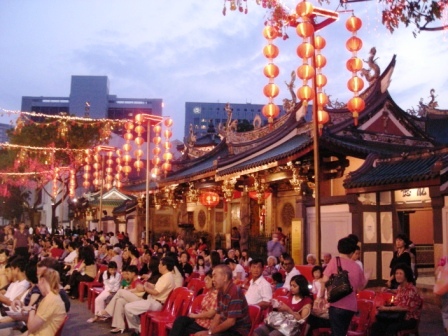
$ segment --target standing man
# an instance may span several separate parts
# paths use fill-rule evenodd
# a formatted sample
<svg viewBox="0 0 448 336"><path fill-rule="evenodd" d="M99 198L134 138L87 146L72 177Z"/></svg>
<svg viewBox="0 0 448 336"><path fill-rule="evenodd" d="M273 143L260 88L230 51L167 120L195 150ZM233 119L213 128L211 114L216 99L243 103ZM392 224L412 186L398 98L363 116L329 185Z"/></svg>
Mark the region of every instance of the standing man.
<svg viewBox="0 0 448 336"><path fill-rule="evenodd" d="M272 236L272 240L268 241L267 244L267 248L268 256L273 256L277 258L278 261L283 252L285 252L285 247L279 241L278 236L275 232Z"/></svg>
<svg viewBox="0 0 448 336"><path fill-rule="evenodd" d="M25 224L24 222L20 222L19 226L19 230L14 231L13 248L14 252L16 256L18 255L22 256L26 259L24 260L29 260L28 243L29 230L25 230Z"/></svg>
<svg viewBox="0 0 448 336"><path fill-rule="evenodd" d="M211 322L209 331L200 331L194 335L199 336L216 335L223 336L248 336L251 328L251 322L249 314L248 304L245 297L240 288L235 285L232 280L232 270L226 265L219 264L213 270L213 283L218 292L218 300L216 314Z"/></svg>
<svg viewBox="0 0 448 336"><path fill-rule="evenodd" d="M260 259L254 259L250 261L250 269L251 279L249 283L249 287L246 293L246 299L249 305L259 305L263 309L267 308L271 305L272 293L272 288L269 282L262 275L264 264L263 259L259 258Z"/></svg>

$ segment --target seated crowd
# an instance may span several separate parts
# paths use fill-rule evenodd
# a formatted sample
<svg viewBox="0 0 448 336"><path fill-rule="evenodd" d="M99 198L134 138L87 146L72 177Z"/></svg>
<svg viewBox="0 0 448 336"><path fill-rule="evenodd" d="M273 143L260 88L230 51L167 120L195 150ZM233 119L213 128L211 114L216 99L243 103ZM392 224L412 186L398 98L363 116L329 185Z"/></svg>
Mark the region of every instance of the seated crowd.
<svg viewBox="0 0 448 336"><path fill-rule="evenodd" d="M21 329L25 335L55 335L63 326L70 308L70 299L82 299L85 292L80 290L80 284L96 284L86 290L92 298L93 315L86 323L104 321L111 324L111 333L122 333L127 329L135 335L148 335L147 326L142 324L146 313L161 311L175 288L189 287L195 278L203 280L201 289L194 294L203 294L198 309L174 319L169 331L170 336L208 335L233 336L261 335L280 336L281 332L271 325L262 321L272 310L289 314L300 326L300 335L318 335L322 332L330 332L334 335L346 335L349 330L356 328L357 292L362 290L367 281L360 265L351 258L356 250L356 242L349 238L342 238L338 244L340 261L344 269L350 270L350 280L356 292L330 305L326 300L325 282L337 271L336 259L327 253L322 266L318 265L317 258L310 253L307 258L310 277L301 273L290 254L282 253L279 259L272 255L265 259L249 257L247 250L231 249L219 249L210 251L205 237L194 243L185 243L181 237L162 237L150 247L143 244L140 249L133 245L125 234L119 234L90 231L84 234L66 235L35 234L28 236L28 250L0 249L0 298L1 308L0 329L11 328ZM421 306L421 299L413 283L412 274L404 265L397 265L395 277L399 284L393 306L379 304L379 311L404 311L401 321L370 320L371 335L383 334L392 335L403 328L411 329L417 327ZM255 319L250 312L255 305L260 312Z"/></svg>

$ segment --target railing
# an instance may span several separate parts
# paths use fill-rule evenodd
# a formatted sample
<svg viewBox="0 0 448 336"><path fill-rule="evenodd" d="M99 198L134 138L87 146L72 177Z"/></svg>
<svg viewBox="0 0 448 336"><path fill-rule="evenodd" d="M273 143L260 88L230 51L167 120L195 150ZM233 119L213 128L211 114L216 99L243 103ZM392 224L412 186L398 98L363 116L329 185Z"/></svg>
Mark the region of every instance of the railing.
<svg viewBox="0 0 448 336"><path fill-rule="evenodd" d="M417 267L422 268L430 268L434 267L434 246L432 245L416 245L416 261Z"/></svg>

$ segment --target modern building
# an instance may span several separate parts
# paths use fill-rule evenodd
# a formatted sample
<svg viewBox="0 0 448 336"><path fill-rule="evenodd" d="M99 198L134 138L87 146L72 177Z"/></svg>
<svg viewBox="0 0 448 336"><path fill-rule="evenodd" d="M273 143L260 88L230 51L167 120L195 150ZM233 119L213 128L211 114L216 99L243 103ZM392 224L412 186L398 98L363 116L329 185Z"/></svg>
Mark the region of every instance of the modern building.
<svg viewBox="0 0 448 336"><path fill-rule="evenodd" d="M206 134L208 127L211 121L218 128L220 124L224 126L228 118L226 107L229 103L216 103L194 102L185 102L185 120L184 137L188 136L190 132L190 126L193 126L193 132L198 136ZM252 103L238 104L230 103L232 110L232 119L236 119L240 122L246 120L252 125L257 114L260 117L263 125L267 124L267 118L263 117L262 110L264 104L250 104ZM284 108L280 106L280 116L284 115Z"/></svg>
<svg viewBox="0 0 448 336"><path fill-rule="evenodd" d="M69 97L23 96L21 109L24 111L41 113L53 115L61 113L65 113L82 117L88 117L98 119L104 118L117 119L133 118L137 113L144 113L156 115L162 115L162 111L163 103L162 99L136 98L119 98L115 95L109 94L109 80L107 76L71 76L71 85Z"/></svg>
<svg viewBox="0 0 448 336"><path fill-rule="evenodd" d="M0 143L8 142L9 140L9 138L7 134L7 131L12 128L12 126L8 124L1 124L0 122Z"/></svg>

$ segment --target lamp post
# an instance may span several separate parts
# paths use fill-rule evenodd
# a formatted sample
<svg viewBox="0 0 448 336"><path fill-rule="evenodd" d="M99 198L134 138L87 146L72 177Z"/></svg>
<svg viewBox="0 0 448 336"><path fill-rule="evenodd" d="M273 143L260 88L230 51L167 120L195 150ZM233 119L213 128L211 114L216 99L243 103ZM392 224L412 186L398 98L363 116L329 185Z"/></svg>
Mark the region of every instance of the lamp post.
<svg viewBox="0 0 448 336"><path fill-rule="evenodd" d="M162 116L159 116L147 114L138 114L135 118L137 122L141 123L142 122L147 122L147 140L146 138L147 146L146 169L146 183L145 194L146 202L145 207L146 205L145 214L145 243L148 244L149 242L149 191L151 175L150 162L150 144L151 130L151 126L159 125L162 122L163 118Z"/></svg>

